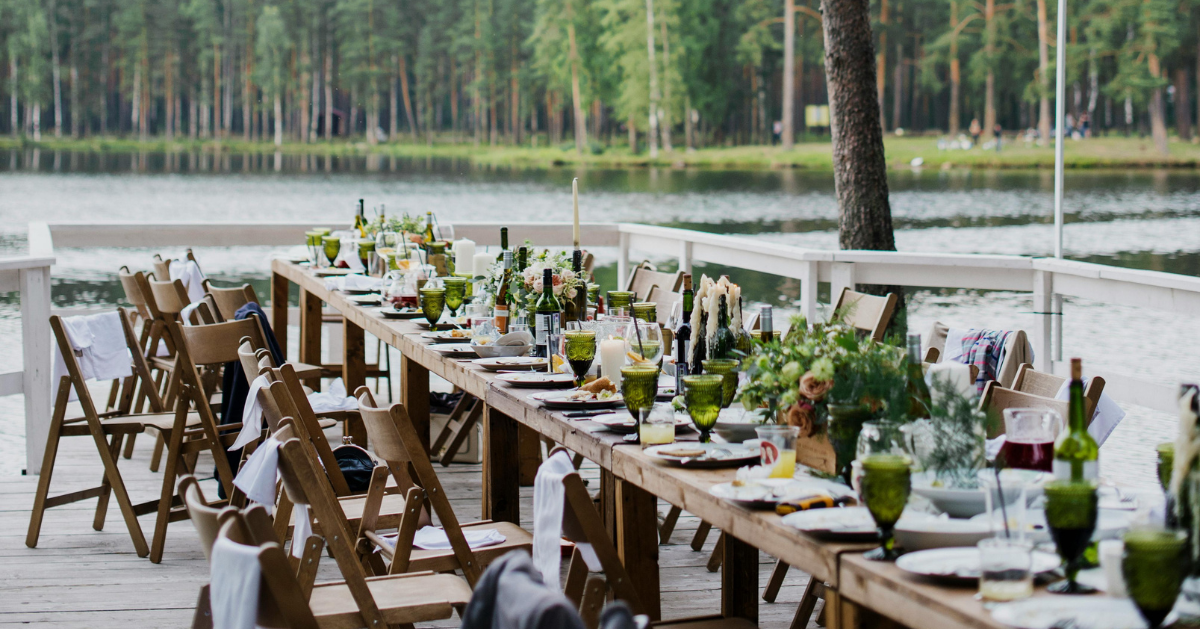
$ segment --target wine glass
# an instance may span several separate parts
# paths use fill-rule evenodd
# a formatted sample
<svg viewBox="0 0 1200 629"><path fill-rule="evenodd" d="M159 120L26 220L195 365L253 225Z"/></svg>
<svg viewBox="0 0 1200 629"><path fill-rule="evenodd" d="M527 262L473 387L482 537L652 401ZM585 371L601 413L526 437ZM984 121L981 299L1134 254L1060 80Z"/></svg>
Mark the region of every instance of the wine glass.
<svg viewBox="0 0 1200 629"><path fill-rule="evenodd" d="M582 385L594 361L596 352L596 334L595 330L569 329L564 334L564 354L575 376L577 387Z"/></svg>
<svg viewBox="0 0 1200 629"><path fill-rule="evenodd" d="M862 461L863 472L862 485L863 499L878 528L881 546L863 556L870 560L892 561L900 555L895 549L893 534L895 524L900 518L906 506L911 490L910 468L911 462L908 456L893 454L872 454Z"/></svg>
<svg viewBox="0 0 1200 629"><path fill-rule="evenodd" d="M1182 585L1185 563L1183 554L1186 543L1186 534L1181 531L1148 529L1144 530L1131 530L1124 535L1124 549L1122 559L1122 572L1129 595L1151 628L1158 629L1174 606Z"/></svg>
<svg viewBox="0 0 1200 629"><path fill-rule="evenodd" d="M424 287L420 289L421 303L421 309L429 324L430 330L434 329L443 312L446 299L446 289L439 287Z"/></svg>
<svg viewBox="0 0 1200 629"><path fill-rule="evenodd" d="M723 376L723 393L722 408L728 408L732 403L738 388L738 369L741 362L737 359L711 359L702 361L703 372Z"/></svg>
<svg viewBox="0 0 1200 629"><path fill-rule="evenodd" d="M709 434L715 424L720 412L724 393L724 376L712 374L696 374L682 377L684 401L692 421L701 432L700 441L706 444L710 439Z"/></svg>
<svg viewBox="0 0 1200 629"><path fill-rule="evenodd" d="M1098 503L1096 485L1091 481L1076 482L1057 480L1046 483L1044 487L1046 519L1058 553L1065 563L1066 579L1047 586L1049 592L1060 594L1086 594L1095 592L1094 588L1078 583L1075 578L1081 566L1081 559L1093 535L1097 519Z"/></svg>
<svg viewBox="0 0 1200 629"><path fill-rule="evenodd" d="M327 236L323 236L323 250L326 257L329 262L331 267L334 266L341 247L340 237L325 235Z"/></svg>
<svg viewBox="0 0 1200 629"><path fill-rule="evenodd" d="M651 323L635 319L628 324L624 335L627 355L633 363L641 363L657 365L661 359L664 352L661 327L656 323Z"/></svg>
<svg viewBox="0 0 1200 629"><path fill-rule="evenodd" d="M310 265L314 268L319 267L322 253L322 238L323 234L319 231L313 230L305 232L306 240L306 248Z"/></svg>
<svg viewBox="0 0 1200 629"><path fill-rule="evenodd" d="M465 296L466 278L452 276L443 278L443 285L445 289L445 305L450 311L452 317L456 317L458 308L462 306Z"/></svg>

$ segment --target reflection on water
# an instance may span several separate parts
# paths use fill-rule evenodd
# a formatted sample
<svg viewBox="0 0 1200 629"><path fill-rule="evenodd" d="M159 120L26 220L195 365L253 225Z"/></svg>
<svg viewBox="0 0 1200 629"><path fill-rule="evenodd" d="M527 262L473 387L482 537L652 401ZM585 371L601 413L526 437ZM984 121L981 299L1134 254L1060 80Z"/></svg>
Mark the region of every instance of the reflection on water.
<svg viewBox="0 0 1200 629"><path fill-rule="evenodd" d="M361 156L231 155L200 152L119 154L14 150L0 156L0 256L23 251L28 221L328 221L333 217L349 219L356 199L365 198L368 208L384 203L389 213L436 211L441 221L570 221L570 179L580 177L583 218L660 224L816 248L837 248L837 210L831 173L800 170L514 168L472 165L468 160ZM897 171L889 179L898 250L909 251L1049 255L1053 249L1052 213L1053 177L1049 171ZM1068 171L1066 178L1066 251L1073 259L1200 276L1200 173L1193 171ZM1106 364L1151 380L1200 379L1200 320L1141 309L1108 307L1069 299L1064 314L1064 351L1091 364ZM958 327L1033 328L1029 296L985 291L925 290L908 294L910 330L923 332L936 320ZM53 301L59 307L110 305L125 301L114 271L122 265L145 270L155 249L87 249L60 249L53 273ZM1104 468L1133 483L1154 484L1152 443L1171 438L1173 419L1136 409L1103 450ZM250 282L260 296L270 295L267 275L269 248L197 248L202 266L218 286ZM778 319L786 319L800 297L799 283L766 273L697 264L696 273L731 274L743 287L747 303L771 303L783 309ZM12 397L0 399L0 454L19 424L11 421L19 406ZM0 335L18 331L16 295L0 293ZM597 277L605 287L615 283L615 250L598 250ZM676 262L657 251L632 251L633 259L650 258L669 271ZM0 362L19 361L20 344L0 345ZM160 252L177 257L179 247Z"/></svg>

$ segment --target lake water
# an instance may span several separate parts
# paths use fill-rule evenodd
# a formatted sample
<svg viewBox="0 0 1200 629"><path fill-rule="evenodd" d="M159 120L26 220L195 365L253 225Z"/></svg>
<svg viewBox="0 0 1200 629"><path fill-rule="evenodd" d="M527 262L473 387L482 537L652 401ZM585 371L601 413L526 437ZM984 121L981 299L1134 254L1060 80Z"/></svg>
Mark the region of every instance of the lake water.
<svg viewBox="0 0 1200 629"><path fill-rule="evenodd" d="M435 211L440 221L570 221L570 179L580 177L581 207L587 219L661 224L817 248L836 248L837 211L831 173L799 170L609 169L476 167L462 160L275 156L59 153L15 150L0 154L0 256L22 252L28 221L324 221L350 218L358 197L370 208L384 203L388 213ZM900 251L1051 255L1053 248L1053 177L1049 171L893 170L889 190ZM1067 172L1065 249L1072 259L1200 276L1200 173L1193 171L1140 170ZM1064 307L1064 352L1126 372L1164 381L1200 378L1200 320L1150 310L1102 306L1071 300ZM1032 328L1031 302L1025 294L971 291L917 291L910 295L910 328L923 332L935 319L957 327ZM152 249L60 249L53 273L55 306L80 307L121 303L123 294L113 274L121 264L147 269ZM1105 473L1136 485L1153 484L1153 443L1174 436L1174 418L1142 409L1129 409L1131 414L1103 448ZM268 248L203 248L195 253L214 280L266 282ZM799 285L767 274L732 271L750 299L789 307L799 296ZM0 473L14 473L11 454L21 450L21 410L16 398L0 399ZM0 332L19 331L15 295L0 299ZM597 251L600 279L615 278L615 251ZM19 361L20 347L10 343L0 349L0 361ZM723 269L697 265L697 272L720 273ZM656 259L655 252L634 252L635 256Z"/></svg>

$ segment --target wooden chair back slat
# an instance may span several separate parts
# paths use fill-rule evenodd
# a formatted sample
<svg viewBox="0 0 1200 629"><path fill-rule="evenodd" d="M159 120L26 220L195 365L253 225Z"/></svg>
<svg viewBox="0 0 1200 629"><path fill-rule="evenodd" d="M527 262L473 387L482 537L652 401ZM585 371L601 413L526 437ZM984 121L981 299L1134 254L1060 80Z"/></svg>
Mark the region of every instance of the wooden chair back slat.
<svg viewBox="0 0 1200 629"><path fill-rule="evenodd" d="M219 314L225 321L234 319L236 311L246 304L251 302L260 303L251 285L245 284L239 287L218 287L208 284L208 294L212 296Z"/></svg>
<svg viewBox="0 0 1200 629"><path fill-rule="evenodd" d="M206 500L195 476L188 474L181 479L179 485L179 492L183 497L190 519L197 531L206 559L210 560L212 547L225 520L237 510L229 506L218 508L210 506Z"/></svg>
<svg viewBox="0 0 1200 629"><path fill-rule="evenodd" d="M304 387L291 364L286 363L271 372L276 381L269 389L269 394L284 416L293 418L297 424L296 428L300 437L309 444L315 456L321 460L331 485L338 496L352 495L348 483L341 471L331 447L320 426L319 421L308 400Z"/></svg>
<svg viewBox="0 0 1200 629"><path fill-rule="evenodd" d="M894 294L889 294L885 297L856 292L848 288L844 288L837 301L835 308L835 313L843 313L843 320L849 325L868 334L874 341L879 342L883 340L885 331L893 315L898 297Z"/></svg>
<svg viewBox="0 0 1200 629"><path fill-rule="evenodd" d="M653 287L657 286L670 292L678 292L682 284L683 272L665 273L656 271L646 261L634 268L634 269L627 283L626 290L636 293L638 300L647 300Z"/></svg>
<svg viewBox="0 0 1200 629"><path fill-rule="evenodd" d="M243 514L233 511L222 524L217 536L243 546L257 547L261 574L256 625L261 627L299 629L315 629L319 627L293 570L281 546L276 541L256 542Z"/></svg>
<svg viewBox="0 0 1200 629"><path fill-rule="evenodd" d="M1068 383L1068 378L1035 370L1032 365L1023 362L1018 368L1013 383L1012 389L1023 392L1050 398L1055 397L1064 385ZM1085 407L1085 415L1090 423L1106 384L1104 378L1096 376L1087 379L1084 391Z"/></svg>
<svg viewBox="0 0 1200 629"><path fill-rule="evenodd" d="M263 334L256 319L251 318L197 326L172 325L178 328L182 337L188 341L190 359L198 366L210 366L239 361L238 348L242 337L250 337L256 349L264 347Z"/></svg>
<svg viewBox="0 0 1200 629"><path fill-rule="evenodd" d="M669 291L656 284L650 291L646 301L652 302L656 304L657 319L660 323L666 323L672 314L677 305L681 303L683 297L681 293Z"/></svg>
<svg viewBox="0 0 1200 629"><path fill-rule="evenodd" d="M142 274L141 272L135 273L130 272L128 268L123 266L119 271L118 275L125 294L125 298L136 310L140 318L147 321L151 316L137 276Z"/></svg>
<svg viewBox="0 0 1200 629"><path fill-rule="evenodd" d="M152 261L153 274L156 280L161 281L168 281L171 279L169 270L170 266L170 259L163 259L160 254L154 254Z"/></svg>
<svg viewBox="0 0 1200 629"><path fill-rule="evenodd" d="M167 281L149 280L148 284L159 311L164 314L179 315L191 302L181 280L176 279Z"/></svg>

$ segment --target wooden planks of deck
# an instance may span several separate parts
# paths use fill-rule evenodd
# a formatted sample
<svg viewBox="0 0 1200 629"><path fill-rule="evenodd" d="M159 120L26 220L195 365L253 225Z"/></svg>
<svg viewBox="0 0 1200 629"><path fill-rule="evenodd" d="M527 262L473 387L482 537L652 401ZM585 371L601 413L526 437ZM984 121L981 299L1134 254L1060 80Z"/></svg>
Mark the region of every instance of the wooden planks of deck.
<svg viewBox="0 0 1200 629"><path fill-rule="evenodd" d="M163 562L157 566L136 555L114 500L103 531L93 531L94 499L48 510L38 548L30 549L24 543L37 476L0 476L0 627L31 624L64 627L116 628L189 626L198 591L209 575L196 533L187 520L170 525ZM663 616L669 618L719 612L720 573L709 573L705 566L719 533L713 529L702 552L695 552L688 545L700 521L684 513L669 543L659 548ZM64 439L51 487L52 495L95 485L101 474L100 460L90 439ZM481 466L457 464L437 470L461 521L479 518L481 498ZM131 460L122 459L119 467L135 502L157 494L162 476L147 469L153 439L142 436ZM760 603L760 626L773 628L789 627L808 577L793 568L774 604ZM521 488L522 525L532 531L532 488ZM339 579L335 561L322 561L318 580ZM582 473L593 491L598 487L598 467L586 464ZM760 583L766 585L773 563L771 557L760 555ZM212 458L201 458L198 468L203 476L211 476ZM201 482L207 496L216 496L216 483L210 479ZM144 532L152 534L153 515L140 518ZM458 617L429 626L458 627ZM665 515L668 505L660 501L659 510Z"/></svg>

